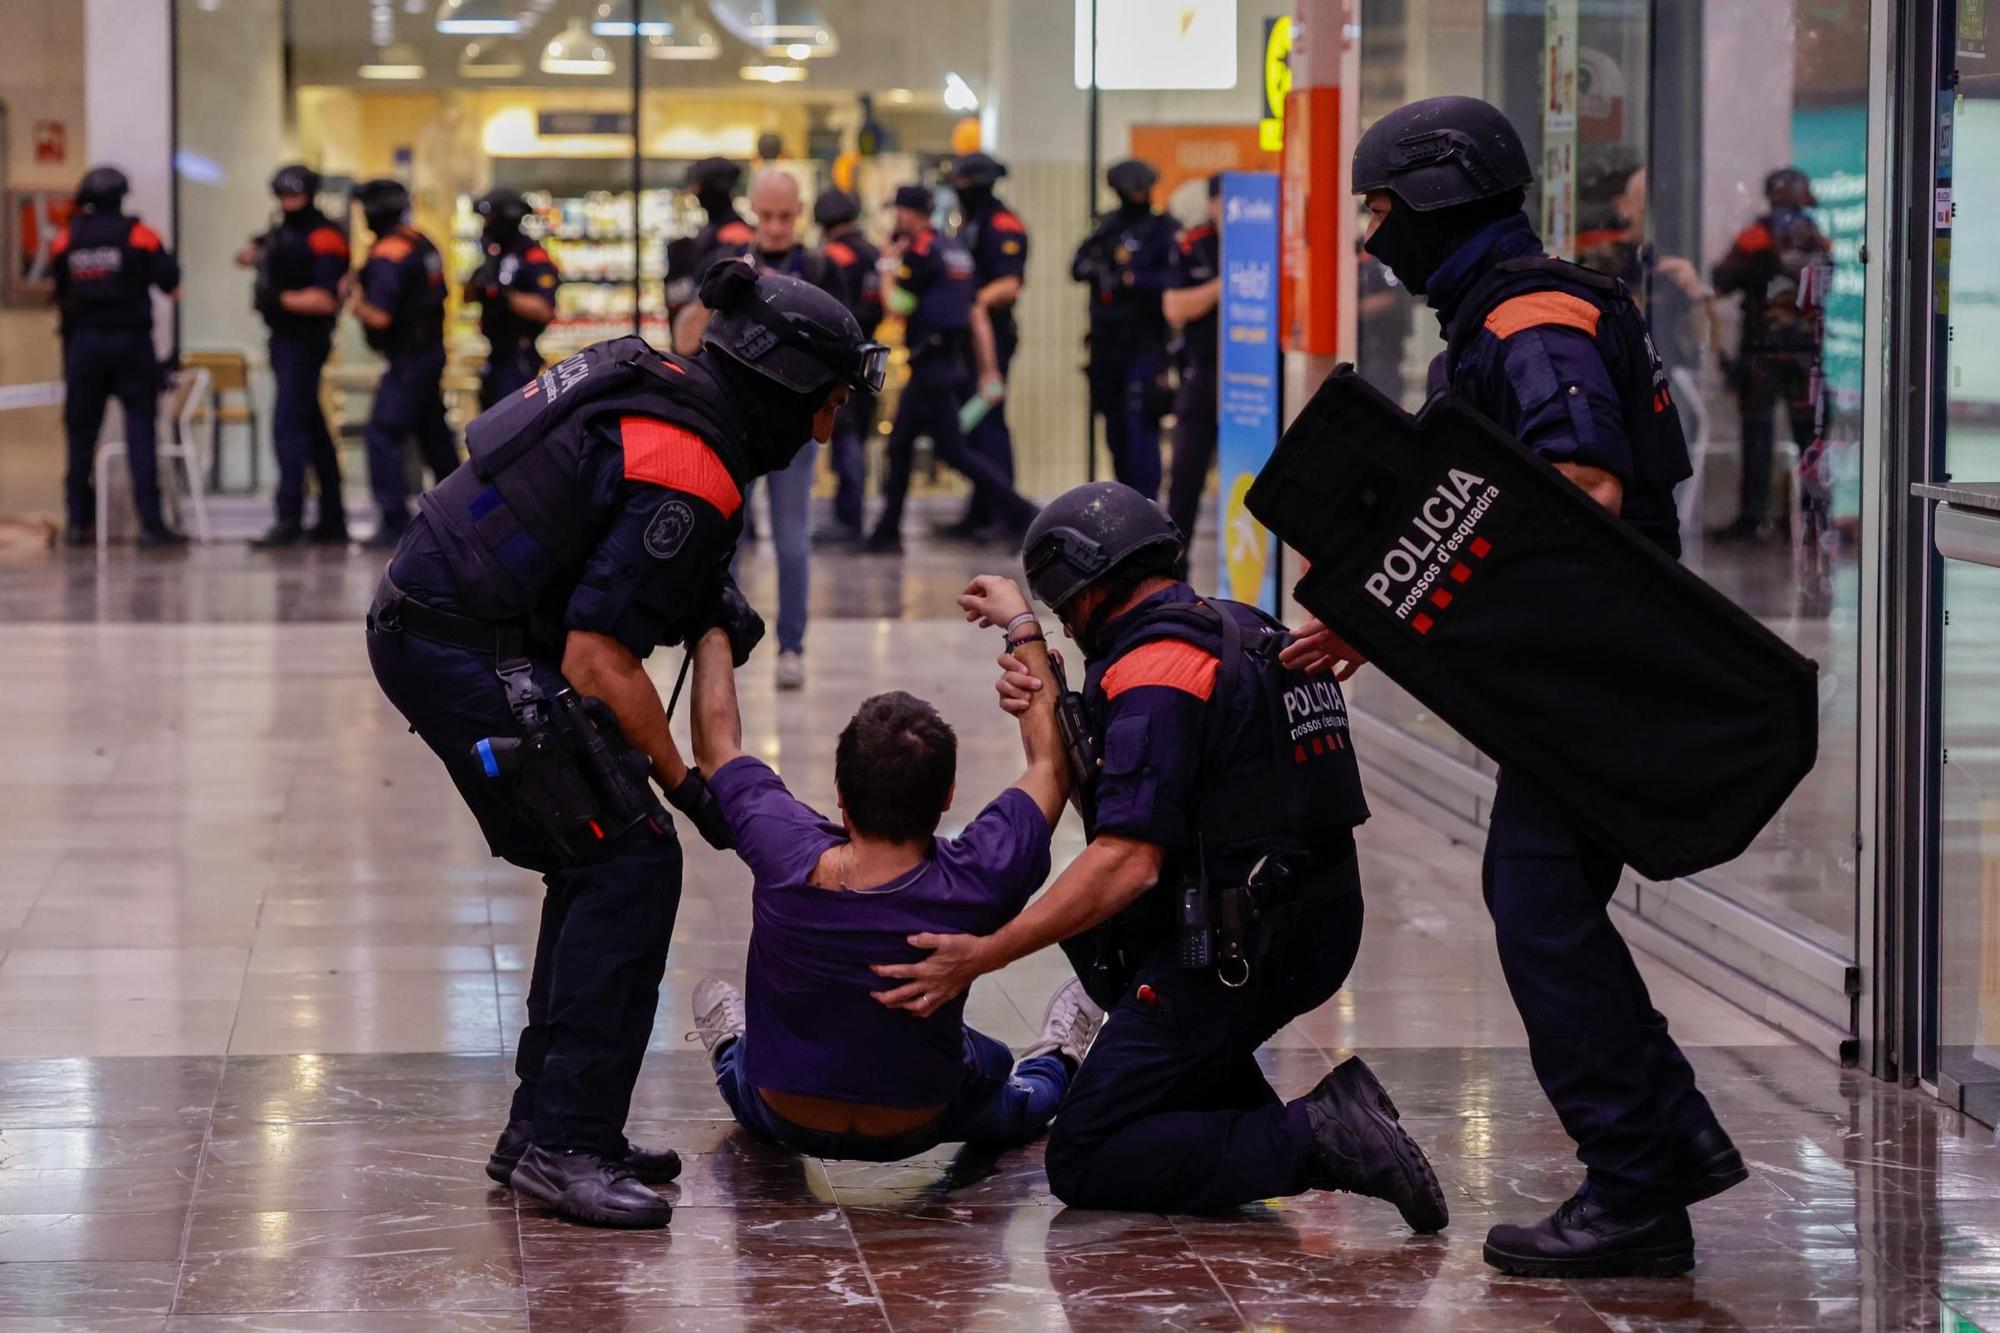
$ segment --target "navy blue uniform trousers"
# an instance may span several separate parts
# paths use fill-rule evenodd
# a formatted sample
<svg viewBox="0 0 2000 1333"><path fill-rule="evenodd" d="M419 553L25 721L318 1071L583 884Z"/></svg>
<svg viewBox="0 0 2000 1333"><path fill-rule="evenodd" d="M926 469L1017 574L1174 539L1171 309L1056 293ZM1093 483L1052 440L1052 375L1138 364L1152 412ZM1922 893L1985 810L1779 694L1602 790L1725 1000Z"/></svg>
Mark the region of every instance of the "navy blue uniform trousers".
<svg viewBox="0 0 2000 1333"><path fill-rule="evenodd" d="M393 357L387 362L377 388L365 433L371 490L386 524L397 530L408 524L409 482L405 459L406 443L414 436L424 466L432 474L433 484L444 479L459 463L456 443L447 420L441 385L446 353L442 349Z"/></svg>
<svg viewBox="0 0 2000 1333"><path fill-rule="evenodd" d="M546 888L516 1065L519 1080L509 1119L533 1121L532 1141L544 1147L617 1152L652 1026L682 886L682 853L672 830L657 836L642 826L628 831L588 858L568 862L520 815L500 785L475 771L470 749L480 738L520 734L491 657L409 635L369 631L370 662L385 694L444 763L496 855L543 876ZM538 661L533 675L547 693L562 687L559 671Z"/></svg>
<svg viewBox="0 0 2000 1333"><path fill-rule="evenodd" d="M1160 443L1160 416L1154 411L1153 402L1160 366L1160 352L1154 349L1139 349L1127 352L1093 354L1087 371L1092 411L1104 418L1106 440L1116 479L1157 501L1163 472Z"/></svg>
<svg viewBox="0 0 2000 1333"><path fill-rule="evenodd" d="M282 521L302 520L306 472L309 465L317 480L319 499L318 524L329 527L344 527L345 522L339 461L319 397L322 370L331 350L330 334L310 333L270 337L269 352L275 383L273 442L279 473L275 500L277 517Z"/></svg>
<svg viewBox="0 0 2000 1333"><path fill-rule="evenodd" d="M971 480L977 495L983 492L988 510L996 518L1025 528L1039 509L1012 489L1011 477L969 449L958 427L958 414L971 389L969 377L954 355L933 352L916 359L902 393L888 445L889 470L884 487L885 504L876 529L886 534L899 532L914 463L915 441L920 437L930 438L938 458Z"/></svg>
<svg viewBox="0 0 2000 1333"><path fill-rule="evenodd" d="M480 379L479 403L482 411L490 408L533 380L542 370L542 358L532 343L517 343L512 346L499 346L492 349Z"/></svg>
<svg viewBox="0 0 2000 1333"><path fill-rule="evenodd" d="M1013 443L1006 417L1007 402L1004 398L984 415L967 435L966 443L969 451L984 459L1011 486L1015 476L1015 464ZM998 371L1003 380L1007 379L1018 344L1018 334L1009 328L995 330L995 350ZM984 490L975 489L964 520L968 527L990 523L1000 516L990 512L990 497Z"/></svg>
<svg viewBox="0 0 2000 1333"><path fill-rule="evenodd" d="M124 433L135 507L142 526L152 531L163 527L157 472L157 405L160 382L159 364L150 334L144 331L78 331L70 335L64 345L64 419L68 450L65 492L69 527L77 531L95 525L95 453L107 402L114 396L120 401L125 418Z"/></svg>
<svg viewBox="0 0 2000 1333"><path fill-rule="evenodd" d="M1166 939L1150 953L1107 1017L1058 1114L1045 1153L1051 1191L1069 1206L1165 1212L1213 1213L1265 1198L1298 1194L1307 1187L1311 1135L1302 1105L1282 1103L1257 1064L1256 1050L1287 1023L1326 1002L1344 982L1357 954L1364 910L1352 853L1259 924L1264 953L1245 987L1223 987L1213 969L1190 971L1179 966L1175 941Z"/></svg>
<svg viewBox="0 0 2000 1333"><path fill-rule="evenodd" d="M1216 457L1219 429L1217 403L1219 368L1192 364L1183 370L1177 395L1167 511L1188 543L1192 544L1209 473Z"/></svg>
<svg viewBox="0 0 2000 1333"><path fill-rule="evenodd" d="M878 401L876 395L863 391L852 393L837 413L830 448L830 466L836 481L836 491L833 501L834 517L840 526L859 532L863 524L868 442L873 436Z"/></svg>
<svg viewBox="0 0 2000 1333"><path fill-rule="evenodd" d="M1652 1005L1645 983L1606 910L1623 874L1616 857L1590 843L1532 782L1502 771L1491 812L1482 875L1485 900L1494 922L1502 970L1529 1036L1531 1061L1541 1085L1585 1163L1593 1190L1611 1201L1647 1207L1676 1186L1675 1145L1717 1122L1686 1060L1670 1036L1666 1019Z"/></svg>

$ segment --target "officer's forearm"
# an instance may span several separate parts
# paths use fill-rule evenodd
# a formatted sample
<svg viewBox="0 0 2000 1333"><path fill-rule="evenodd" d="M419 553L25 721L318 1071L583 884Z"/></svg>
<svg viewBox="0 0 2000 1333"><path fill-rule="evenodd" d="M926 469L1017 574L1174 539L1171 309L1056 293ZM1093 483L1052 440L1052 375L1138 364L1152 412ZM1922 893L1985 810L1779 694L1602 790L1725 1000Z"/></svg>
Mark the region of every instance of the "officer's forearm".
<svg viewBox="0 0 2000 1333"><path fill-rule="evenodd" d="M976 298L978 305L990 311L1009 307L1015 303L1021 290L1021 279L1015 275L996 279L980 289Z"/></svg>
<svg viewBox="0 0 2000 1333"><path fill-rule="evenodd" d="M553 303L546 298L529 293L511 292L507 294L507 302L512 314L534 323L546 325L552 321L555 313Z"/></svg>
<svg viewBox="0 0 2000 1333"><path fill-rule="evenodd" d="M561 673L580 694L599 699L611 709L627 742L647 756L662 787L671 792L686 777L687 767L670 733L664 705L657 690L638 658L612 637L576 629L567 635Z"/></svg>
<svg viewBox="0 0 2000 1333"><path fill-rule="evenodd" d="M1614 514L1622 510L1623 483L1615 474L1595 466L1563 462L1558 462L1554 466L1594 500Z"/></svg>
<svg viewBox="0 0 2000 1333"><path fill-rule="evenodd" d="M383 331L389 328L392 322L392 316L388 311L370 304L365 297L357 297L353 307L354 313L363 325L372 330Z"/></svg>
<svg viewBox="0 0 2000 1333"><path fill-rule="evenodd" d="M719 628L708 631L694 647L692 733L696 761L705 773L713 773L741 754L742 731L738 698L734 686L734 671L731 646L726 631Z"/></svg>
<svg viewBox="0 0 2000 1333"><path fill-rule="evenodd" d="M981 383L1000 378L996 342L989 313L983 306L975 304L969 312L969 327L977 371Z"/></svg>
<svg viewBox="0 0 2000 1333"><path fill-rule="evenodd" d="M1171 289L1163 294L1163 312L1168 322L1177 329L1200 319L1215 309L1219 303L1220 283L1219 277L1189 288Z"/></svg>
<svg viewBox="0 0 2000 1333"><path fill-rule="evenodd" d="M278 300L281 308L290 313L313 316L334 315L338 309L338 298L332 293L316 286L285 291L279 294Z"/></svg>
<svg viewBox="0 0 2000 1333"><path fill-rule="evenodd" d="M1157 884L1164 853L1160 845L1109 835L1093 840L1049 888L1012 921L984 940L985 971L995 970L1050 945L1066 940L1107 921Z"/></svg>

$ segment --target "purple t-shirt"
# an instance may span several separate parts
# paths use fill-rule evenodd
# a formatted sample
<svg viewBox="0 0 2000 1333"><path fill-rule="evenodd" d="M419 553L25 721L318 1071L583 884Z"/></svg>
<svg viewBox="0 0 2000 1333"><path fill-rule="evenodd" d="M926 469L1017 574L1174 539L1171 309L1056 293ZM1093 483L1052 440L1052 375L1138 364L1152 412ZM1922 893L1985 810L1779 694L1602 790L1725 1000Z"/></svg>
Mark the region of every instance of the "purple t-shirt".
<svg viewBox="0 0 2000 1333"><path fill-rule="evenodd" d="M746 755L723 766L709 780L753 881L753 927L747 962L745 1071L752 1085L769 1091L888 1106L921 1107L947 1103L963 1078L963 996L926 1019L882 1006L870 993L890 986L869 965L917 960L907 937L918 932L988 934L1016 915L1050 871L1050 825L1032 797L1013 787L998 796L954 839L936 839L930 859L887 885L855 891L821 889L807 883L824 852L847 839L842 828L792 796L774 770Z"/></svg>

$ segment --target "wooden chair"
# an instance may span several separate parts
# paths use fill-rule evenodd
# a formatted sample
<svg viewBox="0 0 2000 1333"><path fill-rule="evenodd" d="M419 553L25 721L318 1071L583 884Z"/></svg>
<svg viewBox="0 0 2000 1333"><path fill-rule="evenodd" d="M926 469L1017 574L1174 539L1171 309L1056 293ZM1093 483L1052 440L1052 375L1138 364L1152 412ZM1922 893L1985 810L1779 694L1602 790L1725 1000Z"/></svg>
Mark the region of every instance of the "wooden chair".
<svg viewBox="0 0 2000 1333"><path fill-rule="evenodd" d="M250 489L255 490L260 482L262 452L255 401L250 382L250 355L245 348L212 348L184 351L179 361L184 368L206 370L209 381L209 422L211 437L208 490L221 490L221 434L225 425L244 427L248 432Z"/></svg>

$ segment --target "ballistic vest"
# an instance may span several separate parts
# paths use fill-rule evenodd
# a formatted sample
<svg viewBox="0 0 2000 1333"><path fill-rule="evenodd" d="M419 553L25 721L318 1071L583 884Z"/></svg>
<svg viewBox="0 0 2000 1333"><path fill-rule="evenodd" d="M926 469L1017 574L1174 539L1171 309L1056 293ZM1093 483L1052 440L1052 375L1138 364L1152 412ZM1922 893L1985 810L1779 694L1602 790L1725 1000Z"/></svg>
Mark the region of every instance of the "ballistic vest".
<svg viewBox="0 0 2000 1333"><path fill-rule="evenodd" d="M61 251L57 261L64 269L61 287L61 319L64 332L125 330L146 331L153 325L149 288L152 277L151 259L162 249L159 237L134 217L92 211L78 214L63 233Z"/></svg>

